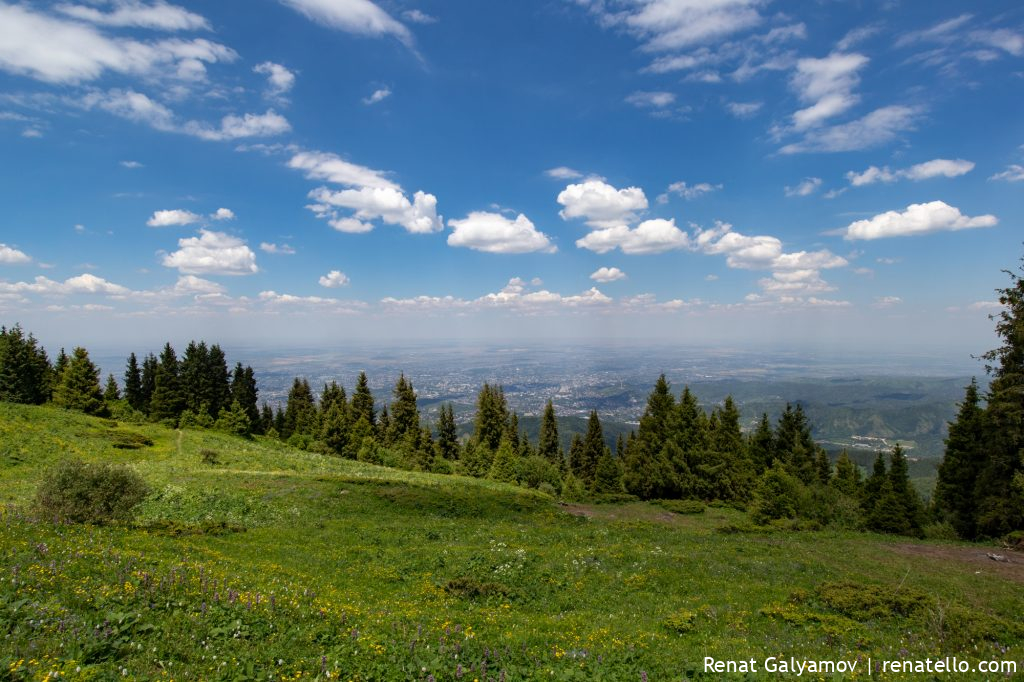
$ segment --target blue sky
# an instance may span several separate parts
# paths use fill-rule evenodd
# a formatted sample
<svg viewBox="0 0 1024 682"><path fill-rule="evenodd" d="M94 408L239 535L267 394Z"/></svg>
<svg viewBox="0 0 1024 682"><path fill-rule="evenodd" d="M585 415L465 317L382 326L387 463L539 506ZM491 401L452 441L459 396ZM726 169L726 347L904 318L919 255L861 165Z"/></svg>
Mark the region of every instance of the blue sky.
<svg viewBox="0 0 1024 682"><path fill-rule="evenodd" d="M342 342L347 339L522 338L658 339L692 343L766 343L873 349L924 344L978 352L990 347L994 291L1021 256L1024 171L1024 9L1016 2L773 2L766 0L544 0L509 3L474 0L237 0L213 3L116 0L0 2L0 187L0 316L60 343L124 344L205 337L231 343Z"/></svg>

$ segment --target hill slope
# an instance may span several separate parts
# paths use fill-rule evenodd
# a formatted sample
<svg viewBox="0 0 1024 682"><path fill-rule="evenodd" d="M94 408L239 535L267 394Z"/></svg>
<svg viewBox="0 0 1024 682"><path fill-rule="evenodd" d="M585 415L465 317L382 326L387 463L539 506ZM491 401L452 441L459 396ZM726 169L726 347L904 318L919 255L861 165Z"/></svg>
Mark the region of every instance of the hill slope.
<svg viewBox="0 0 1024 682"><path fill-rule="evenodd" d="M835 532L789 534L746 531L745 514L725 508L682 517L650 504L562 507L545 495L488 481L405 472L296 451L272 441L249 442L207 431L172 431L156 425L125 425L50 408L0 404L0 491L5 508L0 537L0 621L6 632L0 670L9 679L36 679L57 670L71 679L315 679L554 679L661 680L702 674L704 655L729 660L777 656L837 660L920 658L941 654L1019 660L1024 604L1021 564L997 564L984 558L984 548ZM134 527L55 527L23 512L47 466L68 455L93 460L128 462L154 488ZM219 465L202 464L202 450L216 451ZM114 446L147 439L153 444L131 450Z"/></svg>

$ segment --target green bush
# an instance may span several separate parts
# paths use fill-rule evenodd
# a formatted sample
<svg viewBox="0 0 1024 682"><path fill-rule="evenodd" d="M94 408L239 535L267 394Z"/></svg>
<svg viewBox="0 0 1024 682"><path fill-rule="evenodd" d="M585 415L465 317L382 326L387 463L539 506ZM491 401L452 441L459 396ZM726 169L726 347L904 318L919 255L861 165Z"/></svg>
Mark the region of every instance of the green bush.
<svg viewBox="0 0 1024 682"><path fill-rule="evenodd" d="M219 452L211 449L204 448L199 451L203 465L215 466L220 464Z"/></svg>
<svg viewBox="0 0 1024 682"><path fill-rule="evenodd" d="M148 488L142 478L133 470L125 466L118 465L87 463L77 460L64 460L46 475L38 489L35 501L36 511L42 515L59 521L76 523L99 524L129 520L133 510L148 494Z"/></svg>
<svg viewBox="0 0 1024 682"><path fill-rule="evenodd" d="M117 431L112 434L111 438L113 447L117 449L139 449L153 445L153 440L142 434L129 431Z"/></svg>

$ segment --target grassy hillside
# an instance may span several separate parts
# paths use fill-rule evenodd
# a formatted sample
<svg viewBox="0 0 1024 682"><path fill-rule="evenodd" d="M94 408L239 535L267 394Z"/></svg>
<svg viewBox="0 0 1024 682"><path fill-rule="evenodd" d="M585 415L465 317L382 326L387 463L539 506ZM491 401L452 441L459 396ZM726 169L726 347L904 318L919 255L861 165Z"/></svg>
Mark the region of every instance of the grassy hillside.
<svg viewBox="0 0 1024 682"><path fill-rule="evenodd" d="M54 670L74 679L630 680L700 677L705 655L728 660L770 657L858 661L862 677L867 660L948 656L1020 661L1024 638L1023 564L990 562L984 548L842 532L784 533L752 530L742 511L712 508L702 514L678 515L654 505L563 506L541 494L487 481L398 471L289 449L275 441L245 441L207 431L172 431L157 425L125 425L50 408L0 404L0 633L0 680L38 680ZM154 489L132 527L52 526L25 513L45 468L64 457L130 463ZM203 464L203 450L216 452L219 465Z"/></svg>

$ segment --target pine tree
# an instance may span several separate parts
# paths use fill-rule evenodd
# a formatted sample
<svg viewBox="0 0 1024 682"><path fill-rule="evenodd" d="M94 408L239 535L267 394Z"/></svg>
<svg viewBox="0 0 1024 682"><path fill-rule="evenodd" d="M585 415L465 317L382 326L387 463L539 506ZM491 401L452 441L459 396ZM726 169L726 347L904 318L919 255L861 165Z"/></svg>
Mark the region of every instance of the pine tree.
<svg viewBox="0 0 1024 682"><path fill-rule="evenodd" d="M395 443L400 443L405 440L407 434L413 432L419 435L420 425L417 403L417 398L411 381L407 380L402 373L397 381L393 390L394 399L390 406L389 441Z"/></svg>
<svg viewBox="0 0 1024 682"><path fill-rule="evenodd" d="M376 425L376 417L374 407L374 399L368 385L368 380L365 372L360 372L350 405L352 421L357 422L361 419L365 419L368 424L372 427Z"/></svg>
<svg viewBox="0 0 1024 682"><path fill-rule="evenodd" d="M113 375L109 373L103 395L104 400L109 404L120 400L121 398L119 387Z"/></svg>
<svg viewBox="0 0 1024 682"><path fill-rule="evenodd" d="M893 493L899 501L906 524L911 534L920 534L923 524L923 506L919 495L912 485L909 478L908 464L902 447L897 443L893 449L890 456L889 479Z"/></svg>
<svg viewBox="0 0 1024 682"><path fill-rule="evenodd" d="M588 487L592 486L595 479L598 460L603 456L607 449L604 442L603 431L596 410L592 410L589 417L587 432L582 442L582 446L579 450L578 461L574 466L574 474Z"/></svg>
<svg viewBox="0 0 1024 682"><path fill-rule="evenodd" d="M955 421L949 423L945 454L939 467L934 496L935 508L940 518L948 521L962 538L972 539L976 538L977 502L975 492L978 476L986 461L986 452L984 412L980 406L977 382L973 378L966 391Z"/></svg>
<svg viewBox="0 0 1024 682"><path fill-rule="evenodd" d="M252 425L243 407L237 401L233 401L230 407L222 407L218 413L218 417L214 425L216 429L239 436L247 438L251 436L252 429Z"/></svg>
<svg viewBox="0 0 1024 682"><path fill-rule="evenodd" d="M805 484L811 484L819 480L819 474L815 462L817 447L813 440L808 422L802 407L798 402L795 409L789 403L781 416L776 431L776 456L786 463L797 477Z"/></svg>
<svg viewBox="0 0 1024 682"><path fill-rule="evenodd" d="M62 347L54 363L52 374L53 379L52 382L54 390L56 389L56 385L60 380L70 360L63 347Z"/></svg>
<svg viewBox="0 0 1024 682"><path fill-rule="evenodd" d="M202 412L215 418L219 416L219 408L215 411L212 404L213 400L212 387L206 374L208 364L209 350L205 342L197 342L193 340L186 347L179 364L179 373L180 389L185 408L196 414Z"/></svg>
<svg viewBox="0 0 1024 682"><path fill-rule="evenodd" d="M331 400L323 415L320 439L334 455L343 456L348 448L349 432L348 415L343 402L338 400Z"/></svg>
<svg viewBox="0 0 1024 682"><path fill-rule="evenodd" d="M517 412L512 411L506 423L505 432L503 437L508 439L513 447L514 451L518 452L520 448L520 442L519 421Z"/></svg>
<svg viewBox="0 0 1024 682"><path fill-rule="evenodd" d="M509 413L503 390L500 386L495 386L485 383L478 395L474 439L492 451L496 450L508 429Z"/></svg>
<svg viewBox="0 0 1024 682"><path fill-rule="evenodd" d="M221 348L218 344L213 344L208 351L203 373L205 390L209 393L210 407L211 413L218 413L223 406L232 409L231 404L234 398L231 393L230 378L225 355ZM241 403L248 417L253 418L246 403ZM253 413L255 413L255 401L252 401Z"/></svg>
<svg viewBox="0 0 1024 682"><path fill-rule="evenodd" d="M646 447L652 451L660 451L665 442L671 435L674 424L675 400L664 374L661 374L647 400L645 411L640 420L638 432L638 437L644 441Z"/></svg>
<svg viewBox="0 0 1024 682"><path fill-rule="evenodd" d="M155 375L155 384L150 403L150 416L156 420L171 419L175 421L185 408L180 384L179 363L173 348L168 342L161 353L158 366Z"/></svg>
<svg viewBox="0 0 1024 682"><path fill-rule="evenodd" d="M545 407L541 421L538 446L538 454L560 469L564 467L564 457L560 445L557 419L552 402L549 398Z"/></svg>
<svg viewBox="0 0 1024 682"><path fill-rule="evenodd" d="M595 475L592 490L595 494L614 494L623 492L622 473L620 469L618 461L612 457L610 452L606 448L596 464Z"/></svg>
<svg viewBox="0 0 1024 682"><path fill-rule="evenodd" d="M142 377L135 353L133 351L129 356L124 377L124 386L125 384L124 396L131 408L140 411L144 411L144 404L142 390Z"/></svg>
<svg viewBox="0 0 1024 682"><path fill-rule="evenodd" d="M516 456L511 442L504 438L500 443L494 456L493 461L487 477L493 480L511 483L517 483L516 468Z"/></svg>
<svg viewBox="0 0 1024 682"><path fill-rule="evenodd" d="M253 369L249 366L243 367L239 361L233 371L230 386L230 394L232 402L238 402L249 419L253 433L263 433L262 421L258 406L258 390Z"/></svg>
<svg viewBox="0 0 1024 682"><path fill-rule="evenodd" d="M631 434L625 448L623 483L627 492L645 500L677 498L680 491L678 475L665 453L673 445L667 442L660 451L652 452L646 441Z"/></svg>
<svg viewBox="0 0 1024 682"><path fill-rule="evenodd" d="M106 409L99 381L100 374L98 368L93 364L84 348L76 347L65 368L55 389L53 400L56 405L96 415L105 414Z"/></svg>
<svg viewBox="0 0 1024 682"><path fill-rule="evenodd" d="M748 448L755 471L758 476L771 467L775 459L775 440L773 431L769 421L767 413L763 413L756 430L750 435Z"/></svg>
<svg viewBox="0 0 1024 682"><path fill-rule="evenodd" d="M457 427L455 420L453 407L450 402L446 405L442 405L440 411L437 430L438 430L437 446L440 456L447 460L458 460L459 450Z"/></svg>
<svg viewBox="0 0 1024 682"><path fill-rule="evenodd" d="M150 414L152 398L156 385L156 378L159 368L159 363L156 357L150 352L143 361L141 376L141 387L140 394L141 408L146 414Z"/></svg>
<svg viewBox="0 0 1024 682"><path fill-rule="evenodd" d="M0 400L28 404L41 404L50 398L54 382L54 377L45 351L30 332L26 337L19 324L9 329L0 326Z"/></svg>
<svg viewBox="0 0 1024 682"><path fill-rule="evenodd" d="M336 381L331 381L330 385L325 385L320 400L320 410L324 413L328 412L334 403L339 403L346 412L348 408L348 403L346 393L343 387L339 385Z"/></svg>
<svg viewBox="0 0 1024 682"><path fill-rule="evenodd" d="M317 435L317 415L315 401L308 381L303 378L296 377L289 392L284 413L284 425L281 434L282 439L287 441L292 435L313 436Z"/></svg>
<svg viewBox="0 0 1024 682"><path fill-rule="evenodd" d="M845 448L837 459L835 467L835 473L830 482L833 487L845 495L855 498L859 498L862 492L862 485L860 471L859 469L850 458Z"/></svg>
<svg viewBox="0 0 1024 682"><path fill-rule="evenodd" d="M832 471L832 464L826 452L823 448L817 447L816 467L819 479L822 484L828 484L831 479Z"/></svg>
<svg viewBox="0 0 1024 682"><path fill-rule="evenodd" d="M888 476L885 460L883 453L879 451L877 455L874 463L872 472L867 479L864 486L862 506L866 515L870 515L880 499L882 487Z"/></svg>
<svg viewBox="0 0 1024 682"><path fill-rule="evenodd" d="M384 404L378 416L378 420L376 428L376 441L382 444L386 447L390 447L393 443L391 439L391 422L388 404Z"/></svg>
<svg viewBox="0 0 1024 682"><path fill-rule="evenodd" d="M583 459L583 440L579 433L574 433L571 440L568 456L568 468L578 480L579 478L579 473L585 466Z"/></svg>
<svg viewBox="0 0 1024 682"><path fill-rule="evenodd" d="M257 433L268 434L274 427L274 412L268 403L264 402L262 405L260 415L260 427Z"/></svg>
<svg viewBox="0 0 1024 682"><path fill-rule="evenodd" d="M686 385L680 399L676 411L675 435L674 439L687 457L708 448L711 428L706 414L700 406L696 397Z"/></svg>

